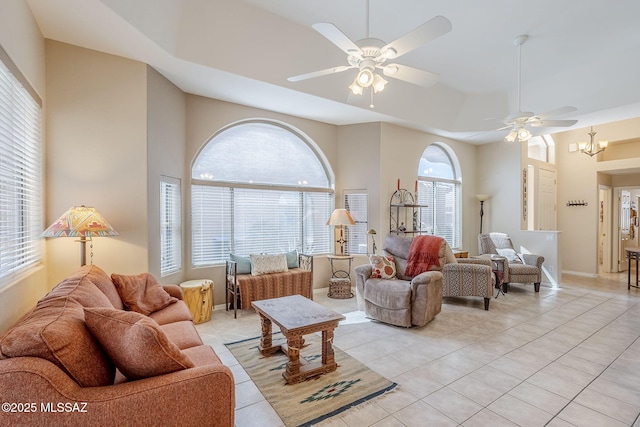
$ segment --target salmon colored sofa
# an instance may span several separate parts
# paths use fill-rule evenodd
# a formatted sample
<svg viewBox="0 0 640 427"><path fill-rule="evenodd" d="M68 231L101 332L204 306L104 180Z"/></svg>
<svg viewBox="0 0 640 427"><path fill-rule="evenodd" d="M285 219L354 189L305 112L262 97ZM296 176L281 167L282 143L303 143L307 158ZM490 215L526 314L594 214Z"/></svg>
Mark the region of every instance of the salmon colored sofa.
<svg viewBox="0 0 640 427"><path fill-rule="evenodd" d="M163 425L232 427L234 423L235 396L234 379L229 368L224 365L211 347L203 344L196 330L178 285L159 286L152 275L122 276L114 275L110 277L97 266L84 266L65 279L39 301L33 309L0 336L0 384L1 398L0 425L23 426L45 425L50 426L142 426Z"/></svg>

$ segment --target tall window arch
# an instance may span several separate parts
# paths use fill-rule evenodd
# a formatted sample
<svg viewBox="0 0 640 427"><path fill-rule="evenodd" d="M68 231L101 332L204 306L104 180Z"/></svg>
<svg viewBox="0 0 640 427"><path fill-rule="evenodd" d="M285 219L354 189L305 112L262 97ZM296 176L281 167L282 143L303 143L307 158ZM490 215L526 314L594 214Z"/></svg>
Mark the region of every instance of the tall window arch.
<svg viewBox="0 0 640 427"><path fill-rule="evenodd" d="M420 159L418 170L419 185L417 202L422 205L427 205L427 208L421 209L420 228L430 234L444 237L452 248L459 248L461 244L461 206L460 197L462 180L458 161L454 153L445 144L432 144L425 149Z"/></svg>
<svg viewBox="0 0 640 427"><path fill-rule="evenodd" d="M191 202L192 232L192 265L197 267L216 264L228 259L230 253L246 256L259 253L280 253L296 250L309 254L330 253L331 229L325 224L332 211L334 197L332 173L325 158L314 143L300 132L282 123L264 120L251 120L230 125L216 133L204 146L194 160L192 168Z"/></svg>

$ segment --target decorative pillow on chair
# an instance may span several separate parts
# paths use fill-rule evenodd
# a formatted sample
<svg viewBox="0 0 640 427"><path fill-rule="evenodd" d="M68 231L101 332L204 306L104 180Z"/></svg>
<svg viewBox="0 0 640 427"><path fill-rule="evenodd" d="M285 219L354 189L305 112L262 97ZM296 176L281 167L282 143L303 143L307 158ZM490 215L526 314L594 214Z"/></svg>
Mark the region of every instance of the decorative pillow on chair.
<svg viewBox="0 0 640 427"><path fill-rule="evenodd" d="M514 249L510 248L507 248L503 249L496 249L499 255L507 259L509 263L518 264L522 264L523 262L522 260L515 251Z"/></svg>
<svg viewBox="0 0 640 427"><path fill-rule="evenodd" d="M236 262L236 274L251 274L251 261L249 257L244 257L231 253L230 256L230 260Z"/></svg>
<svg viewBox="0 0 640 427"><path fill-rule="evenodd" d="M250 255L251 263L251 275L257 275L288 271L286 254L281 254L277 255Z"/></svg>
<svg viewBox="0 0 640 427"><path fill-rule="evenodd" d="M124 275L112 274L111 278L116 287L125 306L130 310L146 315L162 309L173 303L177 302L178 299L168 294L159 284L153 275L146 273L128 276Z"/></svg>
<svg viewBox="0 0 640 427"><path fill-rule="evenodd" d="M372 271L371 278L394 279L396 278L396 267L394 257L390 256L387 257L378 255L372 254L369 258Z"/></svg>
<svg viewBox="0 0 640 427"><path fill-rule="evenodd" d="M154 320L139 313L108 308L85 308L85 321L88 328L104 349L116 366L128 379L135 380L160 375L188 368L194 367L193 363L166 335Z"/></svg>

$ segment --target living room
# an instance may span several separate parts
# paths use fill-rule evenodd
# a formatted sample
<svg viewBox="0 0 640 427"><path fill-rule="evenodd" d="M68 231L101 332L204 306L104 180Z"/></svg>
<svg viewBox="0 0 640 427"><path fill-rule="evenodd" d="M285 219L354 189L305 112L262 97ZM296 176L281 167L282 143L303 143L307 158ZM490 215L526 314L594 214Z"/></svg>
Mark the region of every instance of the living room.
<svg viewBox="0 0 640 427"><path fill-rule="evenodd" d="M340 207L343 190L366 189L370 203L368 226L378 231L378 246L389 227L388 202L399 181L412 190L418 158L430 143L444 143L455 153L462 171L462 249L477 254L477 236L480 225L478 194L492 195L484 205L483 229L508 232L524 249L545 255L548 274L545 286L552 287L562 283L562 271L589 277L598 274L598 184L613 188L640 186L640 173L619 173L637 167L639 154L622 159L603 161L570 150L571 145L587 138L588 127L581 126L553 134L556 148L557 188L557 230L549 233L522 230L521 176L526 152L521 145L507 143L499 139L487 144L472 144L383 121L339 125L279 112L276 100L272 110L187 93L145 62L46 38L26 1L4 1L0 24L0 45L43 99L45 114L44 227L50 224L70 207L82 204L96 207L118 231L119 237L95 239L92 262L110 273L135 274L148 271L160 278L159 201L160 175L178 176L183 182L184 218L189 218L188 192L192 162L203 144L218 130L241 119L262 118L282 122L302 131L319 146L335 174L336 207ZM29 310L44 294L78 267L78 245L70 239L49 239L42 242L46 256L38 266L1 289L0 329L4 330ZM599 136L615 142L638 140L640 126L637 87L626 87L625 111L594 124ZM224 301L224 266L192 269L189 244L184 245L184 270L160 279L164 283L179 283L189 279L207 277L216 283L214 298L217 305ZM320 255L315 263L314 282L316 289L325 287L330 275L329 263ZM583 200L589 203L581 208L565 205L570 200ZM356 264L367 263L365 255L356 257Z"/></svg>

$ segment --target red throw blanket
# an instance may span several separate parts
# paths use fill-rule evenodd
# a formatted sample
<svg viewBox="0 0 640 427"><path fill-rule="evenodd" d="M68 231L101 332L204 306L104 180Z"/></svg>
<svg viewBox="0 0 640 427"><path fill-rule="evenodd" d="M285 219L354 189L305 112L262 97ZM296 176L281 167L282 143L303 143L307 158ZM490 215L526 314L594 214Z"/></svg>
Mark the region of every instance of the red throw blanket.
<svg viewBox="0 0 640 427"><path fill-rule="evenodd" d="M426 271L430 271L433 266L440 267L439 257L439 253L443 238L435 236L425 235L415 236L411 242L405 274L408 276L415 276Z"/></svg>

